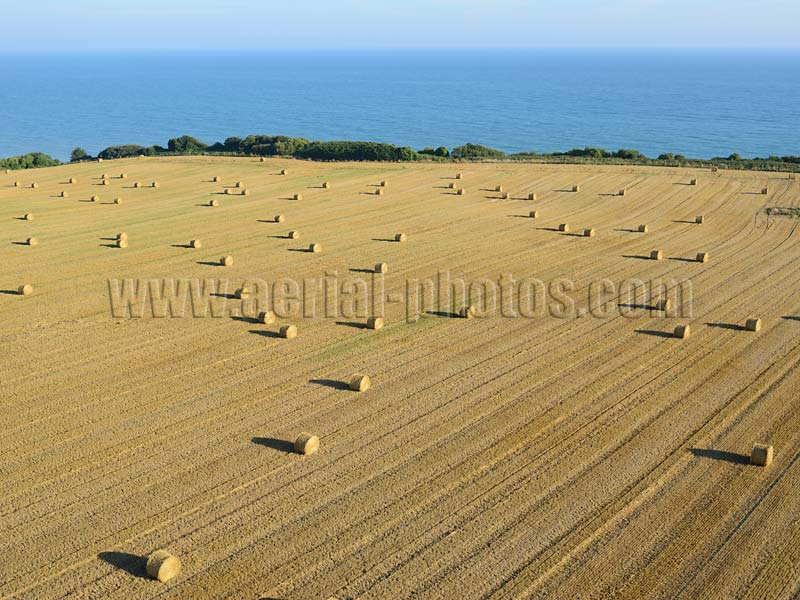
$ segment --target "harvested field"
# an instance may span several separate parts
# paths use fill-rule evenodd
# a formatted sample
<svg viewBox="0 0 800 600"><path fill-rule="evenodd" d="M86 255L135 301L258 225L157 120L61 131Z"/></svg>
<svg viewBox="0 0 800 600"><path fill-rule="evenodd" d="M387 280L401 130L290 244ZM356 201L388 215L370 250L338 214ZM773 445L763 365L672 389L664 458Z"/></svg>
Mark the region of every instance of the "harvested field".
<svg viewBox="0 0 800 600"><path fill-rule="evenodd" d="M769 195L747 193L762 188L767 175L722 170L712 178L700 170L507 163L460 163L471 188L467 197L446 190L453 164L325 163L198 156L76 163L15 177L40 184L36 189L14 188L14 174L0 175L0 243L7 255L0 265L0 402L0 557L0 597L29 599L406 598L790 598L800 593L800 296L800 230L791 210L800 208L798 181L769 179ZM662 312L602 318L503 318L498 308L455 319L465 302L408 320L404 302L386 301L384 312L330 317L279 314L262 324L253 298L234 300L235 290L252 280L311 279L336 271L340 278L384 278L386 293L405 292L407 279L434 279L440 269L470 281L512 273L515 278L572 279L575 306L587 307L586 290L597 279L690 279L694 298L691 316L670 317ZM211 309L206 318L115 318L109 307L109 279L160 280L166 278L220 278L228 289L205 289ZM181 573L164 583L146 577L146 558L161 548L180 559ZM537 190L538 219L531 222L526 198L496 202L497 180L510 190ZM251 194L228 199L213 211L201 208L224 192L211 173L226 182L245 180ZM129 173L130 180L113 179L101 202L88 203L102 170ZM590 241L553 233L564 222L602 232ZM286 235L289 225L326 248L317 256ZM300 455L293 445L302 431L319 437L319 451ZM754 443L774 447L771 466L749 464ZM369 373L376 383L366 394L349 391L353 373ZM114 251L114 231L130 235L130 248ZM69 177L75 177L72 202L57 197ZM385 197L366 195L383 179L392 183ZM742 324L754 315L762 320L760 333L747 332ZM386 318L379 333L364 326L369 316ZM672 337L677 324L692 325L690 338ZM280 330L296 324L298 337L282 340ZM33 234L43 242L33 250L20 242ZM693 260L699 249L714 258L703 265ZM664 251L664 261L647 260L654 247ZM381 260L392 266L387 275L373 272ZM135 191L130 181L162 183ZM187 251L186 241L200 239L203 249ZM17 289L28 282L36 293L23 297ZM125 204L111 205L111 192L125 196ZM272 215L285 214L288 226L273 224ZM391 243L402 230L410 242ZM290 200L302 188L303 203Z"/></svg>

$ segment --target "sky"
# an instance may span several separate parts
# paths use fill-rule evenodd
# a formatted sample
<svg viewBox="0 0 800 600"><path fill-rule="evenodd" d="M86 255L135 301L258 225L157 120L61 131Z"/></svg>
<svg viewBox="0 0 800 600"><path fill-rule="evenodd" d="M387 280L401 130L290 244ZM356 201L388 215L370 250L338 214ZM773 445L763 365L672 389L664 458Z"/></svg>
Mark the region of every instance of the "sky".
<svg viewBox="0 0 800 600"><path fill-rule="evenodd" d="M210 50L275 49L463 48L614 47L677 47L800 48L800 3L796 0L280 0L131 0L119 2L112 0L0 0L0 52Z"/></svg>

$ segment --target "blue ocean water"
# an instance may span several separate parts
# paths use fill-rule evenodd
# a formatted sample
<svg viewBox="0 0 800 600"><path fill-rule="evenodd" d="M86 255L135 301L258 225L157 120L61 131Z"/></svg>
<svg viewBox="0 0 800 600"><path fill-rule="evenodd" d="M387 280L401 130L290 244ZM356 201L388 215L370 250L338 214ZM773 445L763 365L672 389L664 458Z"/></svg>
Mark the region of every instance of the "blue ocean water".
<svg viewBox="0 0 800 600"><path fill-rule="evenodd" d="M326 140L375 140L416 147L481 143L511 152L565 150L581 145L637 149L653 157L667 151L705 158L738 152L746 157L800 154L800 51L627 50L386 51L173 53L155 54L2 54L3 75L0 79L0 157L41 150L63 159L79 144L93 154L109 145L128 143L165 145L168 138L190 133L209 143L252 133L284 134Z"/></svg>

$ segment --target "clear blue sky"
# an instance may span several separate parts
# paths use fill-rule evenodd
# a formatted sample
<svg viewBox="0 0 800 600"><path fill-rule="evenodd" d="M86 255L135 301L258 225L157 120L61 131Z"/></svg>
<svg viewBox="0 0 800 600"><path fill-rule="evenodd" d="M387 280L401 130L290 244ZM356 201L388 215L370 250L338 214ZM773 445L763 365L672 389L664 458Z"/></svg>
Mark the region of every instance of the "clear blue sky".
<svg viewBox="0 0 800 600"><path fill-rule="evenodd" d="M216 49L430 47L681 47L800 47L800 2L796 0L307 0L43 0L0 0L0 51Z"/></svg>

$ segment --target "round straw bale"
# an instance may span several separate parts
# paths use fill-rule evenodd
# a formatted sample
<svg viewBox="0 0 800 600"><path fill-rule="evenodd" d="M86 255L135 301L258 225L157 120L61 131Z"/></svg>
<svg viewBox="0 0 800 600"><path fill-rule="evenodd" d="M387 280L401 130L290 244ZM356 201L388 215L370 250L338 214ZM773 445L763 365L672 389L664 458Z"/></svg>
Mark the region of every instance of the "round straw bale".
<svg viewBox="0 0 800 600"><path fill-rule="evenodd" d="M282 223L286 220L285 219L284 215L279 215L281 214L274 216L274 222L278 223Z"/></svg>
<svg viewBox="0 0 800 600"><path fill-rule="evenodd" d="M265 157L261 156L259 162L261 162L262 163L266 161Z"/></svg>
<svg viewBox="0 0 800 600"><path fill-rule="evenodd" d="M383 187L387 187L388 185L388 181L386 180L384 180L380 182L380 186Z"/></svg>
<svg viewBox="0 0 800 600"><path fill-rule="evenodd" d="M382 329L385 323L383 318L379 317L370 317L367 321L367 328L373 330L377 330Z"/></svg>
<svg viewBox="0 0 800 600"><path fill-rule="evenodd" d="M504 191L504 187L502 185L498 185L495 187L495 191L498 192L502 192Z"/></svg>
<svg viewBox="0 0 800 600"><path fill-rule="evenodd" d="M213 182L217 183L221 181L221 180L220 176L217 175L212 178L212 182Z"/></svg>
<svg viewBox="0 0 800 600"><path fill-rule="evenodd" d="M121 232L116 235L116 239L119 240L127 240L128 238L128 236L126 232Z"/></svg>
<svg viewBox="0 0 800 600"><path fill-rule="evenodd" d="M237 299L244 300L251 299L252 295L249 289L243 287L235 290L235 296Z"/></svg>
<svg viewBox="0 0 800 600"><path fill-rule="evenodd" d="M119 178L122 179L126 179L128 177L127 173L123 172L121 172Z"/></svg>
<svg viewBox="0 0 800 600"><path fill-rule="evenodd" d="M124 239L119 239L116 244L118 248L127 248L128 246L128 241Z"/></svg>
<svg viewBox="0 0 800 600"><path fill-rule="evenodd" d="M115 205L120 205L122 202L122 198L120 197L115 197L113 201Z"/></svg>
<svg viewBox="0 0 800 600"><path fill-rule="evenodd" d="M505 199L509 199L509 192L505 191L504 193L503 191L500 197L505 200Z"/></svg>
<svg viewBox="0 0 800 600"><path fill-rule="evenodd" d="M406 234L404 233L397 233L394 238L396 242L406 242L408 238Z"/></svg>
<svg viewBox="0 0 800 600"><path fill-rule="evenodd" d="M768 191L768 187L764 187L763 189L762 187L761 194L764 195L768 195L769 189Z"/></svg>
<svg viewBox="0 0 800 600"><path fill-rule="evenodd" d="M238 188L242 188L244 184L243 183L242 181L238 181L235 183L235 187Z"/></svg>
<svg viewBox="0 0 800 600"><path fill-rule="evenodd" d="M619 196L626 196L627 191L625 188L621 188L619 192Z"/></svg>
<svg viewBox="0 0 800 600"><path fill-rule="evenodd" d="M476 309L474 305L470 305L461 308L458 313L460 318L471 319L476 315Z"/></svg>
<svg viewBox="0 0 800 600"><path fill-rule="evenodd" d="M157 188L159 187L159 183L157 181L153 181L151 185L152 188Z"/></svg>
<svg viewBox="0 0 800 600"><path fill-rule="evenodd" d="M23 217L24 220L30 221L34 219L34 215L31 213L26 213Z"/></svg>
<svg viewBox="0 0 800 600"><path fill-rule="evenodd" d="M575 192L579 192L580 190L580 185L575 185L572 187L572 191Z"/></svg>
<svg viewBox="0 0 800 600"><path fill-rule="evenodd" d="M701 252L696 255L696 261L702 263L708 262L709 258L709 254L707 253Z"/></svg>
<svg viewBox="0 0 800 600"><path fill-rule="evenodd" d="M108 175L105 173L104 172L101 176L101 180L102 179L104 180L108 178Z"/></svg>
<svg viewBox="0 0 800 600"><path fill-rule="evenodd" d="M18 181L14 181L14 184L13 182L14 187L20 187L20 182Z"/></svg>
<svg viewBox="0 0 800 600"><path fill-rule="evenodd" d="M274 323L276 319L276 314L272 311L264 311L258 314L258 321L263 324L270 324Z"/></svg>
<svg viewBox="0 0 800 600"><path fill-rule="evenodd" d="M457 195L464 195L465 193L465 188L458 188L457 192Z"/></svg>
<svg viewBox="0 0 800 600"><path fill-rule="evenodd" d="M109 185L109 180L105 179L103 181L102 179L101 185L105 186Z"/></svg>
<svg viewBox="0 0 800 600"><path fill-rule="evenodd" d="M538 198L538 196L536 192L530 192L528 195L528 200L532 201L536 201Z"/></svg>
<svg viewBox="0 0 800 600"><path fill-rule="evenodd" d="M369 376L365 374L358 373L353 375L350 380L349 386L352 391L360 392L364 392L368 390L371 385L371 381Z"/></svg>
<svg viewBox="0 0 800 600"><path fill-rule="evenodd" d="M641 233L645 233L649 231L649 228L647 224L640 224L637 229L637 231Z"/></svg>
<svg viewBox="0 0 800 600"><path fill-rule="evenodd" d="M674 337L682 339L688 338L691 334L691 330L690 325L679 325L675 327L673 335Z"/></svg>
<svg viewBox="0 0 800 600"><path fill-rule="evenodd" d="M322 247L320 243L311 243L309 246L309 251L313 253L318 253L322 251Z"/></svg>
<svg viewBox="0 0 800 600"><path fill-rule="evenodd" d="M224 194L229 195L231 194L231 192L230 188L225 188L224 190Z"/></svg>
<svg viewBox="0 0 800 600"><path fill-rule="evenodd" d="M97 195L92 195L90 199L91 202L98 202L100 199L101 198Z"/></svg>
<svg viewBox="0 0 800 600"><path fill-rule="evenodd" d="M202 248L202 244L201 240L197 239L194 239L190 241L189 246L192 248L197 249Z"/></svg>
<svg viewBox="0 0 800 600"><path fill-rule="evenodd" d="M35 189L39 187L38 183L34 183L36 182L32 183L30 187L33 189Z"/></svg>
<svg viewBox="0 0 800 600"><path fill-rule="evenodd" d="M454 182L450 182L447 187L450 189L455 189L457 186L458 185Z"/></svg>
<svg viewBox="0 0 800 600"><path fill-rule="evenodd" d="M300 238L300 234L298 230L293 230L288 233L288 238L291 239L295 240Z"/></svg>
<svg viewBox="0 0 800 600"><path fill-rule="evenodd" d="M288 169L281 169L280 174L283 175L288 175Z"/></svg>
<svg viewBox="0 0 800 600"><path fill-rule="evenodd" d="M326 181L322 183L322 188L326 189L330 189L331 187L331 186L330 182Z"/></svg>
<svg viewBox="0 0 800 600"><path fill-rule="evenodd" d="M31 237L26 240L27 245L31 246L35 246L38 245L38 239L34 237Z"/></svg>
<svg viewBox="0 0 800 600"><path fill-rule="evenodd" d="M233 262L233 257L229 255L220 258L220 265L227 267L232 266L234 261Z"/></svg>
<svg viewBox="0 0 800 600"><path fill-rule="evenodd" d="M662 250L652 250L650 254L650 259L653 260L662 260L664 255Z"/></svg>
<svg viewBox="0 0 800 600"><path fill-rule="evenodd" d="M317 452L319 448L319 438L316 436L306 432L303 432L299 434L294 443L294 449L296 453L307 455L313 454Z"/></svg>
<svg viewBox="0 0 800 600"><path fill-rule="evenodd" d="M455 176L456 179L459 180L463 179L463 173L457 173Z"/></svg>
<svg viewBox="0 0 800 600"><path fill-rule="evenodd" d="M694 186L698 185L698 179L694 178L690 180L690 185Z"/></svg>
<svg viewBox="0 0 800 600"><path fill-rule="evenodd" d="M375 195L383 196L384 192L383 188L377 188L375 191Z"/></svg>
<svg viewBox="0 0 800 600"><path fill-rule="evenodd" d="M565 223L561 224L560 224L558 228L560 232L568 232L570 231L570 227L569 224Z"/></svg>
<svg viewBox="0 0 800 600"><path fill-rule="evenodd" d="M69 197L69 193L66 191L61 191L60 196L63 198L65 198Z"/></svg>
<svg viewBox="0 0 800 600"><path fill-rule="evenodd" d="M670 310L672 305L671 300L667 298L662 298L657 302L655 306L655 310L659 311L666 312Z"/></svg>
<svg viewBox="0 0 800 600"><path fill-rule="evenodd" d="M98 163L102 163L103 161L103 159L102 158L98 158L97 161ZM139 158L143 158L143 155L140 155Z"/></svg>
<svg viewBox="0 0 800 600"><path fill-rule="evenodd" d="M381 263L377 263L374 267L374 272L377 273L382 273L384 274L388 272L388 267L387 263L383 262L379 262Z"/></svg>
<svg viewBox="0 0 800 600"><path fill-rule="evenodd" d="M772 445L756 444L752 448L750 460L751 464L764 467L769 466L773 459L774 450Z"/></svg>
<svg viewBox="0 0 800 600"><path fill-rule="evenodd" d="M535 219L539 218L539 214L538 211L534 210L529 212L529 217Z"/></svg>
<svg viewBox="0 0 800 600"><path fill-rule="evenodd" d="M77 178L73 177L72 176L69 180L69 183L72 184L76 184L77 182Z"/></svg>
<svg viewBox="0 0 800 600"><path fill-rule="evenodd" d="M296 337L298 333L297 327L294 325L285 325L280 328L280 336L286 339L292 339Z"/></svg>
<svg viewBox="0 0 800 600"><path fill-rule="evenodd" d="M29 284L24 284L18 287L18 294L20 295L27 296L31 295L33 292L33 286Z"/></svg>
<svg viewBox="0 0 800 600"><path fill-rule="evenodd" d="M762 326L762 322L760 318L749 318L746 322L746 330L754 332L759 332Z"/></svg>
<svg viewBox="0 0 800 600"><path fill-rule="evenodd" d="M241 195L246 196L250 195L249 194L249 190L247 189L243 189L241 193Z"/></svg>
<svg viewBox="0 0 800 600"><path fill-rule="evenodd" d="M146 572L151 578L156 579L161 582L166 582L180 574L182 567L180 560L175 556L164 550L157 550L148 557L146 565Z"/></svg>
<svg viewBox="0 0 800 600"><path fill-rule="evenodd" d="M141 186L140 182L136 181L138 182L134 182L133 185L134 188L140 188Z"/></svg>
<svg viewBox="0 0 800 600"><path fill-rule="evenodd" d="M301 193L295 193L293 197L294 200L298 200L298 201L303 199L303 197Z"/></svg>
<svg viewBox="0 0 800 600"><path fill-rule="evenodd" d="M220 206L219 205L219 201L216 199L211 199L209 202L209 206L214 207Z"/></svg>
<svg viewBox="0 0 800 600"><path fill-rule="evenodd" d="M697 217L696 215L695 222L697 224L703 224L704 222L704 216L700 215L698 215Z"/></svg>
<svg viewBox="0 0 800 600"><path fill-rule="evenodd" d="M588 228L584 230L583 235L585 237L595 237L596 233L595 229L591 228Z"/></svg>

